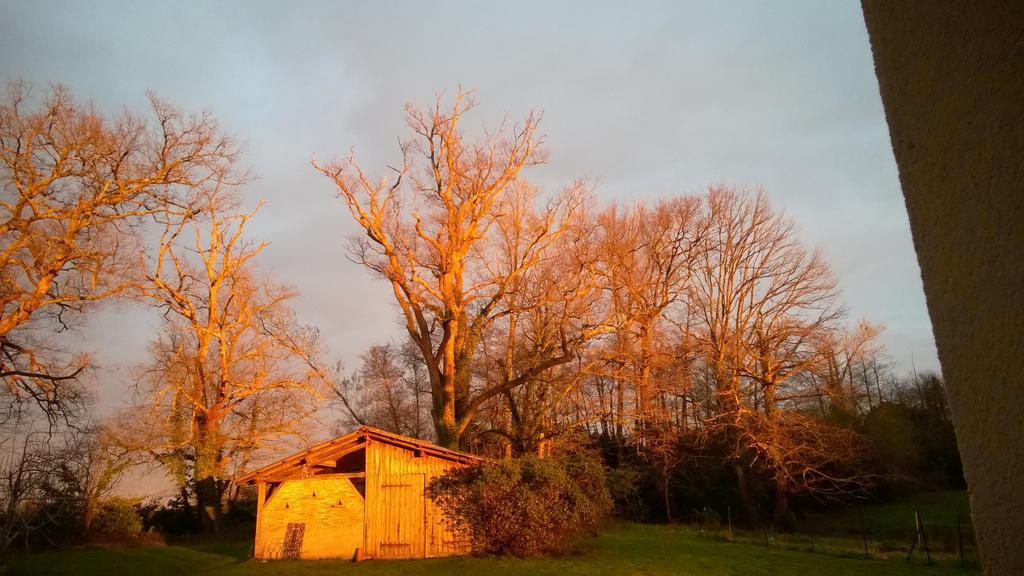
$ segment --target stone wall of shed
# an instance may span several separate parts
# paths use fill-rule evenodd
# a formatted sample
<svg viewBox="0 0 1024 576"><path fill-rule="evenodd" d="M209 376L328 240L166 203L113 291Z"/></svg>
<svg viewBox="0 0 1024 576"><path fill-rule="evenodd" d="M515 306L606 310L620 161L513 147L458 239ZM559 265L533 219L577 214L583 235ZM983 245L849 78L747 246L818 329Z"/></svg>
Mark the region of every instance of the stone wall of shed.
<svg viewBox="0 0 1024 576"><path fill-rule="evenodd" d="M364 500L349 478L334 476L320 476L311 478L286 480L275 489L263 507L259 520L260 524L255 545L255 557L263 559L281 558L289 524L304 524L304 532L299 557L305 559L328 558L352 558L356 549L363 545Z"/></svg>

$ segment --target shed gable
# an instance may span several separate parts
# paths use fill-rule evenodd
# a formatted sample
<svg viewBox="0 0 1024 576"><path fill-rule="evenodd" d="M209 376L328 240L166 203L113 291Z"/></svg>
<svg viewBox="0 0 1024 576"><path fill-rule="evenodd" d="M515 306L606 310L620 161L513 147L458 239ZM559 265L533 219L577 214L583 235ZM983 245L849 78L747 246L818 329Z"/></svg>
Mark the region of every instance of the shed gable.
<svg viewBox="0 0 1024 576"><path fill-rule="evenodd" d="M325 475L316 477L283 481L273 492L262 507L258 520L260 527L255 549L258 558L282 558L293 557L306 559L352 557L356 549L363 545L364 499L349 477ZM295 543L296 526L301 526L299 541Z"/></svg>
<svg viewBox="0 0 1024 576"><path fill-rule="evenodd" d="M238 483L257 483L257 525L255 551L258 558L332 558L353 557L358 549L363 558L418 558L469 553L468 541L449 530L442 511L426 496L426 488L433 479L451 469L480 462L476 456L442 448L426 441L405 437L369 427L362 427L352 433L316 446L263 467L240 478Z"/></svg>

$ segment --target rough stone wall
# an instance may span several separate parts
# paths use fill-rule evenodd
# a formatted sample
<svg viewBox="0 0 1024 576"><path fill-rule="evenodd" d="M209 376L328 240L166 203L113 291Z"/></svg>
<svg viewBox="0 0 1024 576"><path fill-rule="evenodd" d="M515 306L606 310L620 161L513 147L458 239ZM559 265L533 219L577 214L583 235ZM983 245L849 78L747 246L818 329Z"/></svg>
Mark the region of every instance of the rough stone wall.
<svg viewBox="0 0 1024 576"><path fill-rule="evenodd" d="M1024 2L1010 0L979 2L966 1L862 0L878 77L941 362L948 389L973 510L977 539L987 574L1024 575L1024 287Z"/></svg>
<svg viewBox="0 0 1024 576"><path fill-rule="evenodd" d="M259 538L255 546L255 557L263 559L282 558L288 524L301 523L305 525L299 557L308 559L323 558L352 558L356 548L362 546L363 536L364 502L362 497L348 478L327 476L284 481L270 496L261 513Z"/></svg>

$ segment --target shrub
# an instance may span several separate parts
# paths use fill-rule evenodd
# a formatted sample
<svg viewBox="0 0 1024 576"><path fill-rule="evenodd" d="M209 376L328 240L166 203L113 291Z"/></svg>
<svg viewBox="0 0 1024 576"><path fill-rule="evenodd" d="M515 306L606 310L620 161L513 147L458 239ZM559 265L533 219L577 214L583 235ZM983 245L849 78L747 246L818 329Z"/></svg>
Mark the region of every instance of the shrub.
<svg viewBox="0 0 1024 576"><path fill-rule="evenodd" d="M647 511L641 491L642 472L639 468L629 465L621 465L618 467L609 469L606 473L606 484L613 503L613 510L619 517L635 521L641 521L647 516Z"/></svg>
<svg viewBox="0 0 1024 576"><path fill-rule="evenodd" d="M197 516L188 506L188 502L179 497L166 502L155 500L140 506L139 511L143 521L143 529L148 532L156 532L164 535L181 536L195 533L201 530Z"/></svg>
<svg viewBox="0 0 1024 576"><path fill-rule="evenodd" d="M787 509L784 515L780 518L777 526L776 527L779 532L788 533L796 533L799 527L799 523L795 513L792 509Z"/></svg>
<svg viewBox="0 0 1024 576"><path fill-rule="evenodd" d="M228 530L243 529L254 529L256 521L256 503L255 499L250 500L246 499L240 499L229 502L229 506L221 519L221 527Z"/></svg>
<svg viewBox="0 0 1024 576"><path fill-rule="evenodd" d="M571 550L583 539L596 533L611 504L601 464L590 457L570 456L542 458L527 456L522 458L502 461L454 470L434 480L429 489L430 496L446 513L446 520L454 531L469 534L475 552L521 556L558 554Z"/></svg>
<svg viewBox="0 0 1024 576"><path fill-rule="evenodd" d="M705 507L696 512L697 521L703 529L714 530L720 529L722 525L722 521L720 513L716 510L712 508Z"/></svg>
<svg viewBox="0 0 1024 576"><path fill-rule="evenodd" d="M121 539L132 539L138 537L143 529L142 519L136 508L136 501L120 498L114 498L104 503L94 519L92 527L94 531L105 536Z"/></svg>

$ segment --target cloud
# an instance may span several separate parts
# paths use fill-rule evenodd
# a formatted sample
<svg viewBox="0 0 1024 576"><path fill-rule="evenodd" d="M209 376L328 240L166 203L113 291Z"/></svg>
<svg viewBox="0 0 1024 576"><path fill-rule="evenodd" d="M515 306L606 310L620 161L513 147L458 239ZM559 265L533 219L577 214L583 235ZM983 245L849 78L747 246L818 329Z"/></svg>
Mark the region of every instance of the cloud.
<svg viewBox="0 0 1024 576"><path fill-rule="evenodd" d="M273 244L262 257L262 266L304 293L297 307L302 320L319 326L334 354L353 363L364 347L400 333L388 293L381 284L344 257L344 238L355 231L328 181L308 166L312 154L324 159L352 150L372 165L395 160L404 102L428 104L437 92L476 87L480 106L470 121L479 127L541 107L546 114L542 128L552 152L552 164L535 170L532 177L549 190L584 175L600 179L600 198L652 198L700 190L713 182L766 188L776 204L796 220L807 243L824 247L839 277L853 316L887 324L886 341L897 363L909 367L911 354L918 369L939 368L861 14L856 3L636 3L312 2L286 6L270 2L156 4L150 3L4 3L0 3L0 74L43 84L62 81L106 110L141 106L150 87L185 108L209 108L228 130L246 142L246 160L260 177L246 191L249 202L268 200L250 231ZM133 342L146 337L146 313L139 309L94 321L81 342L87 348L119 351L102 357L111 364L126 365L143 359ZM104 402L116 403L124 387L124 371L112 368L115 380Z"/></svg>

